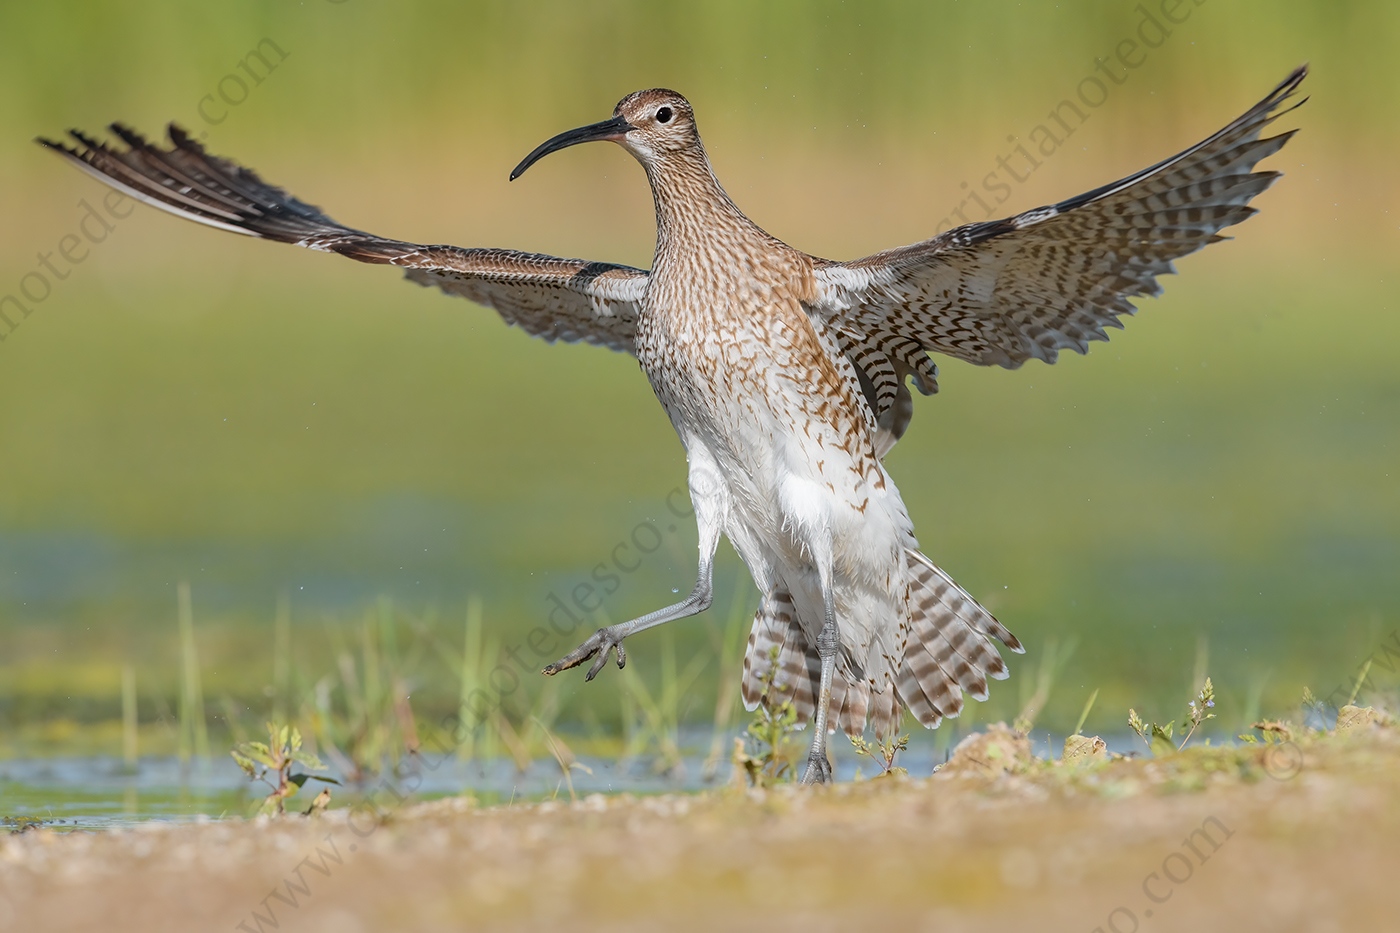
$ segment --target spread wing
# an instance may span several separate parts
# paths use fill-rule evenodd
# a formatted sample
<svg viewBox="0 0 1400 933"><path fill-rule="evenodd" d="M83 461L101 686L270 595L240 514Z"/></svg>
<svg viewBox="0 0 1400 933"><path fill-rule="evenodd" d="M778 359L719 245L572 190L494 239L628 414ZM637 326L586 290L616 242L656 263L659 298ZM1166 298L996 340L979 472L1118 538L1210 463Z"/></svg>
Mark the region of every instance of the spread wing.
<svg viewBox="0 0 1400 933"><path fill-rule="evenodd" d="M346 256L359 261L405 267L407 278L495 309L505 321L547 340L580 341L634 353L636 319L648 278L647 272L630 267L499 249L470 249L441 245L422 245L383 238L344 226L230 160L211 155L176 124L169 125L170 147L161 149L119 123L110 128L128 147L120 151L73 130L77 149L46 139L37 140L105 183L151 205L208 226Z"/></svg>
<svg viewBox="0 0 1400 933"><path fill-rule="evenodd" d="M839 333L846 355L863 373L878 420L892 422L900 435L908 421L907 373L924 395L937 391L937 369L927 353L939 352L977 364L1016 368L1032 357L1053 364L1062 348L1085 353L1091 340L1107 340L1106 327L1121 327L1119 315L1135 313L1130 298L1162 292L1155 277L1175 271L1172 261L1224 238L1217 232L1256 213L1247 203L1277 180L1278 172L1252 172L1255 163L1280 149L1296 131L1260 139L1261 130L1284 112L1279 109L1307 75L1304 65L1244 115L1199 144L1138 173L1070 199L1006 219L961 226L929 240L846 263L824 263L817 271L819 296L809 309L817 326Z"/></svg>

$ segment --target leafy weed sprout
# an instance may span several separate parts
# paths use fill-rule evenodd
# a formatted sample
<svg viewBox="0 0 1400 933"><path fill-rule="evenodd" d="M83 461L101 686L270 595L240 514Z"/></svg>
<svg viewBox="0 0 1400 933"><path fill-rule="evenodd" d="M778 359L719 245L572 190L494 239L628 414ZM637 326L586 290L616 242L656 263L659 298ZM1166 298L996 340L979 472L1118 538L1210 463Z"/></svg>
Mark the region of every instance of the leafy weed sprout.
<svg viewBox="0 0 1400 933"><path fill-rule="evenodd" d="M796 778L792 738L797 729L797 712L789 696L776 703L773 698L791 688L776 685L779 648L775 644L768 653L769 666L761 677L762 699L746 731L747 738L755 745L753 755L745 749L745 739L741 737L735 739L734 763L736 772L744 774L751 786L762 787Z"/></svg>
<svg viewBox="0 0 1400 933"><path fill-rule="evenodd" d="M254 741L240 743L229 753L252 781L262 781L272 789L260 806L257 815L283 815L285 811L285 800L296 793L309 779L332 784L340 784L336 779L304 773L291 774L293 763L314 771L326 770L326 766L313 754L301 750L302 738L299 729L286 725L279 727L274 722L268 722L269 743ZM329 799L329 787L319 796L311 809L316 810L324 809Z"/></svg>
<svg viewBox="0 0 1400 933"><path fill-rule="evenodd" d="M860 736L850 736L850 741L858 755L869 757L882 767L881 776L907 776L907 769L893 766L896 754L907 749L910 736L907 734L897 738L892 737L871 742Z"/></svg>
<svg viewBox="0 0 1400 933"><path fill-rule="evenodd" d="M1206 720L1215 718L1215 714L1211 711L1215 705L1213 685L1210 678L1206 677L1203 686L1196 699L1189 702L1189 710L1187 718L1183 721L1182 726L1188 730L1178 749L1184 748L1186 744L1201 723Z"/></svg>
<svg viewBox="0 0 1400 933"><path fill-rule="evenodd" d="M1169 755L1184 748L1191 737L1202 722L1214 718L1215 695L1211 679L1207 675L1203 686L1196 698L1188 703L1188 714L1181 727L1187 730L1179 745L1173 742L1173 723L1169 721L1164 725L1144 722L1134 709L1129 710L1128 724L1145 743L1154 756Z"/></svg>

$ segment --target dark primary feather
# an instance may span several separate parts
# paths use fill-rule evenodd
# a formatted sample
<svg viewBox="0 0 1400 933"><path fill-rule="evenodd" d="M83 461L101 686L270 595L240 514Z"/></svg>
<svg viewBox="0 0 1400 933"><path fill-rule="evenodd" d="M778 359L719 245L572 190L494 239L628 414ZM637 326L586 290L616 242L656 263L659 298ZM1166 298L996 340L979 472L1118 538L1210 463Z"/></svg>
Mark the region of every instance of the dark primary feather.
<svg viewBox="0 0 1400 933"><path fill-rule="evenodd" d="M157 147L120 123L110 127L127 148L117 149L75 130L70 133L80 145L76 148L46 139L37 140L107 184L160 209L220 229L339 254L364 262L405 266L407 278L494 308L506 321L547 340L583 341L630 353L634 351L636 315L646 286L647 272L629 267L501 249L470 249L441 245L423 245L380 237L345 226L232 161L211 154L174 123L169 126L170 147Z"/></svg>

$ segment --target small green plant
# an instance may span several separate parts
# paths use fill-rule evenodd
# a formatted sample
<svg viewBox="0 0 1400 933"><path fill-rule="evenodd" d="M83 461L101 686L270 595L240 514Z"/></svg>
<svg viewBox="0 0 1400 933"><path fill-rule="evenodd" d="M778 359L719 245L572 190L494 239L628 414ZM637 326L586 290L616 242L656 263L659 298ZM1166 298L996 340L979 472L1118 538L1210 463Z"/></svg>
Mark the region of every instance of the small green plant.
<svg viewBox="0 0 1400 933"><path fill-rule="evenodd" d="M1142 739L1154 756L1159 756L1174 753L1177 749L1172 740L1173 726L1171 722L1161 725L1146 722L1140 718L1134 709L1129 709L1128 725Z"/></svg>
<svg viewBox="0 0 1400 933"><path fill-rule="evenodd" d="M331 784L340 784L336 779L304 773L291 774L292 765L297 764L311 771L326 771L326 767L315 755L301 750L302 738L298 728L286 725L279 727L274 723L268 722L269 743L253 741L239 743L230 753L235 761L248 775L250 780L261 781L272 789L260 806L257 815L281 815L285 813L285 800L296 793L309 779ZM317 798L321 805L312 809L324 809L328 796Z"/></svg>
<svg viewBox="0 0 1400 933"><path fill-rule="evenodd" d="M1082 729L1092 709L1096 702L1099 692L1099 688L1096 688L1088 698L1074 729L1072 735L1077 736L1082 734Z"/></svg>
<svg viewBox="0 0 1400 933"><path fill-rule="evenodd" d="M746 730L747 737L754 747L752 755L745 747L744 738L735 739L734 763L736 771L745 774L751 786L760 787L795 778L792 738L797 729L797 713L790 696L777 700L778 695L789 690L789 686L777 686L779 647L775 645L768 652L768 666L761 678L763 698Z"/></svg>
<svg viewBox="0 0 1400 933"><path fill-rule="evenodd" d="M1178 749L1183 748L1201 723L1206 720L1216 718L1212 711L1215 705L1214 691L1211 679L1207 675L1204 679L1204 684L1196 699L1189 702L1189 712L1181 727L1188 730Z"/></svg>
<svg viewBox="0 0 1400 933"><path fill-rule="evenodd" d="M1196 698L1188 703L1188 714L1181 727L1188 730L1178 745L1173 740L1173 723L1169 722L1163 725L1146 722L1133 709L1129 710L1128 724L1145 743L1154 756L1168 755L1183 749L1200 724L1206 720L1215 718L1213 710L1215 702L1212 680L1207 676L1201 689Z"/></svg>
<svg viewBox="0 0 1400 933"><path fill-rule="evenodd" d="M898 775L907 776L907 769L893 767L896 754L907 749L910 736L907 734L897 738L892 737L871 742L860 736L851 736L850 741L858 755L869 757L881 766L882 775Z"/></svg>

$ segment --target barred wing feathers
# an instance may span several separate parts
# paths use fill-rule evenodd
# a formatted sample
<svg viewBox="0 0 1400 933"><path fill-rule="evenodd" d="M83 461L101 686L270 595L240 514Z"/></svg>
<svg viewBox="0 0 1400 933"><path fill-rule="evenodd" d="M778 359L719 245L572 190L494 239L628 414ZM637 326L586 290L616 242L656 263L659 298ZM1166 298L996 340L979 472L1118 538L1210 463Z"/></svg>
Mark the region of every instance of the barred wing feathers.
<svg viewBox="0 0 1400 933"><path fill-rule="evenodd" d="M1222 238L1219 231L1256 213L1248 202L1279 178L1278 172L1253 172L1256 163L1279 150L1296 130L1261 139L1261 131L1286 111L1281 109L1307 74L1302 66L1244 115L1197 145L1133 175L1062 202L1001 220L965 225L928 240L845 263L824 262L817 270L818 298L809 309L817 325L840 332L853 348L847 356L871 361L864 371L873 385L877 417L899 405L906 372L925 395L937 391L937 370L927 353L942 353L977 364L1016 368L1030 358L1054 363L1063 348L1085 353L1091 340L1107 340L1106 327L1122 327L1118 316L1135 312L1130 298L1161 293L1156 277L1175 271L1172 262Z"/></svg>
<svg viewBox="0 0 1400 933"><path fill-rule="evenodd" d="M505 321L543 339L585 342L634 353L636 318L648 278L647 272L630 267L500 249L471 249L440 245L422 245L380 237L344 226L238 164L210 154L176 124L169 125L170 147L158 147L119 123L110 127L127 148L113 148L78 131L71 132L77 148L42 138L38 141L105 183L152 206L211 227L342 255L363 262L404 266L407 278L495 309Z"/></svg>

